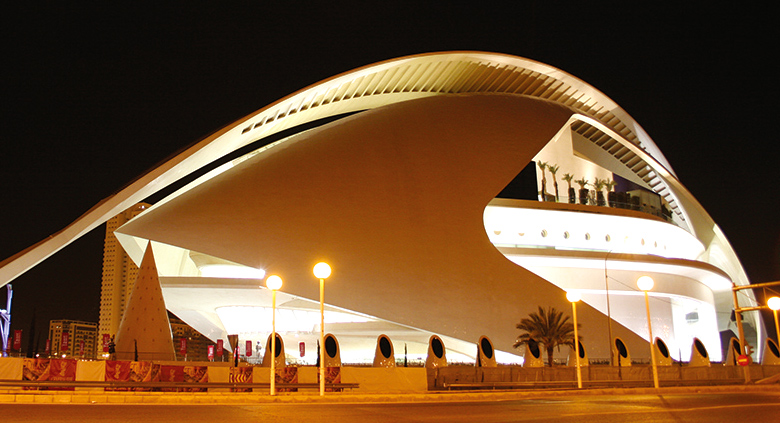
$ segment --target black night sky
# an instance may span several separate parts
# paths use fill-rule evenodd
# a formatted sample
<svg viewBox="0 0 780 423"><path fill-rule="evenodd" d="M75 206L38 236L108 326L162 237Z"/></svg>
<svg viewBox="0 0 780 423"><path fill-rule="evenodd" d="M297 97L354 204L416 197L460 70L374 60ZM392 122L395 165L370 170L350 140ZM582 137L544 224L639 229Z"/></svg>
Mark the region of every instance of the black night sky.
<svg viewBox="0 0 780 423"><path fill-rule="evenodd" d="M0 166L3 203L0 209L0 260L10 256L60 230L100 201L161 161L213 131L291 93L323 79L374 62L417 53L453 50L476 50L513 54L552 65L597 87L633 116L656 142L682 181L726 233L753 283L780 280L780 238L777 161L780 150L773 121L778 97L776 52L777 26L767 10L751 9L729 2L727 6L681 6L675 3L625 9L626 2L587 3L546 1L475 2L456 7L456 2L365 2L167 1L140 5L121 2L51 2L39 5L20 2L2 8L2 34ZM51 319L98 320L104 225L15 280L12 328L27 331L35 309L39 333Z"/></svg>

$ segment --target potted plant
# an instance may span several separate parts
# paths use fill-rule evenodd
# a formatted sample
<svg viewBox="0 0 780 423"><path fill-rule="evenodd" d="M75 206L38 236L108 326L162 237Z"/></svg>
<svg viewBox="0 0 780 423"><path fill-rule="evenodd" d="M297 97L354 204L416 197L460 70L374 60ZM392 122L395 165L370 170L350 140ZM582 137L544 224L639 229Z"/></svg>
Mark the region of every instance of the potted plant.
<svg viewBox="0 0 780 423"><path fill-rule="evenodd" d="M557 181L556 176L557 171L559 170L559 166L557 164L553 165L547 165L547 169L549 170L552 175L554 183L555 197L555 201L558 202L559 200L559 193Z"/></svg>
<svg viewBox="0 0 780 423"><path fill-rule="evenodd" d="M607 180L603 179L595 178L593 185L596 192L596 202L598 206L605 206L606 202L602 190L606 185Z"/></svg>
<svg viewBox="0 0 780 423"><path fill-rule="evenodd" d="M545 201L546 199L546 179L545 172L547 168L547 162L544 162L538 161L537 164L542 173L541 188L540 195L541 193L541 201Z"/></svg>
<svg viewBox="0 0 780 423"><path fill-rule="evenodd" d="M580 204L586 205L588 202L588 191L587 187L589 184L588 180L584 178L583 178L579 180L575 180L575 184L576 183L580 186L579 193L579 198Z"/></svg>
<svg viewBox="0 0 780 423"><path fill-rule="evenodd" d="M613 191L614 188L617 184L617 182L613 180L607 179L606 182L607 193L607 197L608 203L610 207L616 207L617 199L617 193Z"/></svg>
<svg viewBox="0 0 780 423"><path fill-rule="evenodd" d="M573 177L573 175L567 173L563 175L562 179L567 182L568 186L568 202L573 205L576 201L575 192L574 188L572 188L571 184Z"/></svg>

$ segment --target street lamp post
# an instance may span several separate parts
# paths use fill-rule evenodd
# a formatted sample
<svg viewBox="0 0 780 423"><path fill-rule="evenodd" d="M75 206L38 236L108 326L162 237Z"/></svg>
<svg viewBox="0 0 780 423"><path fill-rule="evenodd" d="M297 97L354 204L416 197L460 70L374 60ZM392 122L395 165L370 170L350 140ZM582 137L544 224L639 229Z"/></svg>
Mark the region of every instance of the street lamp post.
<svg viewBox="0 0 780 423"><path fill-rule="evenodd" d="M775 326L776 327L778 344L780 345L780 326L778 326L778 310L780 310L780 297L775 296L770 298L769 298L767 302L767 306L772 310L773 310Z"/></svg>
<svg viewBox="0 0 780 423"><path fill-rule="evenodd" d="M566 296L568 301L570 301L572 305L573 316L574 334L574 338L576 361L576 366L577 382L578 390L582 388L581 368L580 359L578 332L577 315L576 308L576 304L581 298L580 294L576 292L567 292Z"/></svg>
<svg viewBox="0 0 780 423"><path fill-rule="evenodd" d="M281 289L282 283L282 278L276 275L270 275L266 281L266 287L272 291L272 324L271 349L271 362L270 385L270 395L275 395L275 381L276 359L276 342L275 319L276 297L277 290Z"/></svg>
<svg viewBox="0 0 780 423"><path fill-rule="evenodd" d="M651 359L651 363L653 375L654 386L657 390L659 386L657 370L654 347L654 342L652 332L651 319L650 312L648 291L652 289L654 285L654 280L648 276L642 276L637 281L638 288L644 292L645 301L646 305L648 328L650 340Z"/></svg>
<svg viewBox="0 0 780 423"><path fill-rule="evenodd" d="M320 338L320 359L319 378L320 396L324 396L325 388L325 357L324 326L324 280L329 277L331 273L331 268L326 262L320 262L315 265L313 269L314 276L319 279L320 293L320 307L321 321L320 327L321 331Z"/></svg>

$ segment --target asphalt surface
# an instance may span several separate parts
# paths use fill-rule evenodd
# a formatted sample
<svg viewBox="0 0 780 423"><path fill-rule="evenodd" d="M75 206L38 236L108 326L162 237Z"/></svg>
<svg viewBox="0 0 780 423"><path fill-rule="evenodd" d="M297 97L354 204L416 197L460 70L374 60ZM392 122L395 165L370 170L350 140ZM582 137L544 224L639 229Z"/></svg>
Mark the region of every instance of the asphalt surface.
<svg viewBox="0 0 780 423"><path fill-rule="evenodd" d="M243 422L348 422L371 423L396 422L467 422L471 423L516 422L586 422L607 420L613 422L780 422L780 392L635 394L568 394L532 398L491 400L489 394L482 395L480 401L457 401L403 402L275 403L231 405L105 404L0 404L0 414L5 422L111 422L210 422L224 421Z"/></svg>

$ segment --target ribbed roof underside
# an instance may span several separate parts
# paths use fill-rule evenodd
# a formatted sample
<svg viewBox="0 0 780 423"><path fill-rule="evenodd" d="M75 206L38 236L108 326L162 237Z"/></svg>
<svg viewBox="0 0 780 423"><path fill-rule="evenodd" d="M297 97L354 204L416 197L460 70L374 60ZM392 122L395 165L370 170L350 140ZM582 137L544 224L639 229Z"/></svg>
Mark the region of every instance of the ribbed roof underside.
<svg viewBox="0 0 780 423"><path fill-rule="evenodd" d="M314 110L325 105L337 106L341 102L340 111L357 110L404 100L397 97L415 98L445 94L480 93L501 93L527 96L562 104L577 112L597 120L623 138L619 140L587 123L579 120L573 129L614 156L647 183L649 187L664 198L680 220L686 220L673 195L661 178L652 170L650 165L622 145L627 141L641 148L668 170L674 172L653 142L630 116L607 96L581 80L552 67L526 59L499 54L471 52L450 52L412 56L371 65L339 75L306 88L259 111L242 124L241 135L255 140L279 131L283 127L291 127L293 122L278 126L270 124L298 114L322 116ZM299 115L305 121L313 120Z"/></svg>

